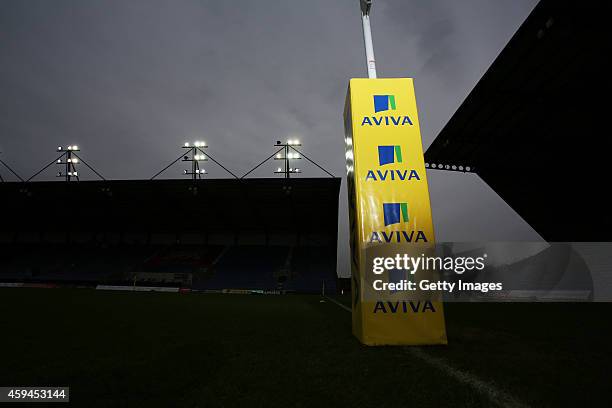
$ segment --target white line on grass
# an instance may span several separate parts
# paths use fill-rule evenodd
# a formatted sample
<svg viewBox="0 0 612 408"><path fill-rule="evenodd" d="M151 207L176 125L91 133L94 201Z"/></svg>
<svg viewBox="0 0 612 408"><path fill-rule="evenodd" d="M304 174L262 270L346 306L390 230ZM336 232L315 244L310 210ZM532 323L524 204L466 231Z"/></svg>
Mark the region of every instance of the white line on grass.
<svg viewBox="0 0 612 408"><path fill-rule="evenodd" d="M334 299L327 296L325 296L325 298L334 303L343 309L349 312L352 312L351 308L350 308Z"/></svg>
<svg viewBox="0 0 612 408"><path fill-rule="evenodd" d="M469 386L481 394L485 395L490 401L499 406L506 408L523 408L528 406L517 400L512 396L500 390L493 385L484 381L469 373L455 368L451 366L442 359L432 356L428 354L418 347L407 347L403 349L413 357L417 358L431 366L436 368L461 383ZM350 313L352 308L350 308L334 299L327 296L324 297Z"/></svg>
<svg viewBox="0 0 612 408"><path fill-rule="evenodd" d="M512 396L500 390L491 384L486 382L467 372L455 368L451 366L441 358L434 357L426 353L420 347L410 347L405 349L410 355L417 358L438 369L461 383L469 386L478 392L486 396L489 400L497 405L507 408L519 408L528 406L518 401Z"/></svg>

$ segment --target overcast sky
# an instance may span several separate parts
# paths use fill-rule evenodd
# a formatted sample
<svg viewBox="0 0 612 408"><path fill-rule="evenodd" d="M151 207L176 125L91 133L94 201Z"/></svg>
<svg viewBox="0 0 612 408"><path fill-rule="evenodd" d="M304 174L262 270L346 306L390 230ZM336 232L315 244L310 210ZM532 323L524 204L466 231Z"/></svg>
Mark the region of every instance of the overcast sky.
<svg viewBox="0 0 612 408"><path fill-rule="evenodd" d="M177 156L184 141L206 140L213 155L241 175L272 152L274 141L299 136L305 152L337 176L344 176L344 147L342 113L348 79L366 76L358 0L271 1L143 0L69 0L0 0L0 145L1 157L27 178L54 157L56 145L79 144L83 156L108 178L148 178ZM535 0L376 0L371 18L379 77L414 77L425 149L430 144L535 5ZM538 235L475 175L428 171L437 240L441 241L514 240L538 239ZM346 192L342 185L340 253L346 252ZM272 176L274 162L255 171L254 176ZM209 161L205 167L213 178L226 176ZM306 176L326 176L321 171L302 163ZM181 166L176 166L165 177L180 177ZM55 168L45 176L53 177Z"/></svg>

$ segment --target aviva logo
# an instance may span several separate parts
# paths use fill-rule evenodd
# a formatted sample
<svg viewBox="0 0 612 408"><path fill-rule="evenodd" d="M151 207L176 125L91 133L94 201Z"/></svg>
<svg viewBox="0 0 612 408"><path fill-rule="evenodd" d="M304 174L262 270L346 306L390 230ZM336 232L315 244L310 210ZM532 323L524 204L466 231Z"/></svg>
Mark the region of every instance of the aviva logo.
<svg viewBox="0 0 612 408"><path fill-rule="evenodd" d="M418 172L414 169L369 169L364 180L371 182L384 182L401 181L420 180ZM379 165L382 166L397 163L399 164L403 162L401 145L388 145L386 146L378 146L378 153Z"/></svg>
<svg viewBox="0 0 612 408"><path fill-rule="evenodd" d="M375 113L383 111L392 110L396 110L395 95L373 95L374 103Z"/></svg>
<svg viewBox="0 0 612 408"><path fill-rule="evenodd" d="M413 125L411 118L407 115L388 115L384 116L364 116L362 120L361 126L367 125L370 126L398 126ZM374 113L393 111L397 109L396 104L395 95L373 95L374 105Z"/></svg>
<svg viewBox="0 0 612 408"><path fill-rule="evenodd" d="M393 302L389 301L377 301L374 307L373 313L388 313L394 314L398 313L402 314L417 313L436 312L436 311L432 302L428 300L424 301L397 301Z"/></svg>
<svg viewBox="0 0 612 408"><path fill-rule="evenodd" d="M383 231L372 231L368 243L372 244L399 243L405 242L409 243L414 242L429 242L423 230L401 230ZM401 203L383 203L383 215L385 227L391 225L405 223L409 222L408 207L408 203L403 202Z"/></svg>
<svg viewBox="0 0 612 408"><path fill-rule="evenodd" d="M378 146L379 165L382 166L387 164L391 164L396 162L398 163L402 163L402 155L401 146L397 145L392 146Z"/></svg>
<svg viewBox="0 0 612 408"><path fill-rule="evenodd" d="M406 202L402 203L383 203L384 225L386 226L401 223L399 222L404 222L404 223L409 221L408 211L408 207Z"/></svg>

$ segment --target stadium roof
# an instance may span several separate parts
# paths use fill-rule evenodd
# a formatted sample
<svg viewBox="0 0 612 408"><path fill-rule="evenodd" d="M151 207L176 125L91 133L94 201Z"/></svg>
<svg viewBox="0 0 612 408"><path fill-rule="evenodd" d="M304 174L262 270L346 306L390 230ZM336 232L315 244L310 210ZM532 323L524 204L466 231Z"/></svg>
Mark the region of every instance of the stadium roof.
<svg viewBox="0 0 612 408"><path fill-rule="evenodd" d="M490 186L542 236L549 241L606 241L611 237L612 216L603 193L608 190L609 154L606 142L608 137L606 126L608 117L612 46L607 3L553 1L545 0L539 3L437 137L424 156L430 168L453 170L463 166L476 173Z"/></svg>
<svg viewBox="0 0 612 408"><path fill-rule="evenodd" d="M242 234L246 233L317 234L326 237L327 242L335 244L337 239L338 201L340 178L306 178L282 179L267 179L147 180L56 182L0 182L0 213L2 217L2 233L41 232L91 232L95 233L114 232L143 232L147 233L182 232Z"/></svg>

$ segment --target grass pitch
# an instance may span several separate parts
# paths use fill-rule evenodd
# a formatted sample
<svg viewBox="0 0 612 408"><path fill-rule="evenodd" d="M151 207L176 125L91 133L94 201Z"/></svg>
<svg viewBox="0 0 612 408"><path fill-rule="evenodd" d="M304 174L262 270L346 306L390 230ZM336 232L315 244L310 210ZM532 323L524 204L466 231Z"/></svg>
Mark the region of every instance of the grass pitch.
<svg viewBox="0 0 612 408"><path fill-rule="evenodd" d="M351 335L350 314L331 302L320 303L320 296L274 296L104 292L82 289L18 289L0 289L1 360L0 386L54 385L71 387L71 405L93 407L169 407L223 407L246 406L285 407L320 407L491 406L497 402L477 388L458 380L443 369L409 353L408 347L363 347ZM529 406L584 406L609 403L609 371L612 360L610 304L447 304L446 309L449 346L419 348L423 353L479 380Z"/></svg>

